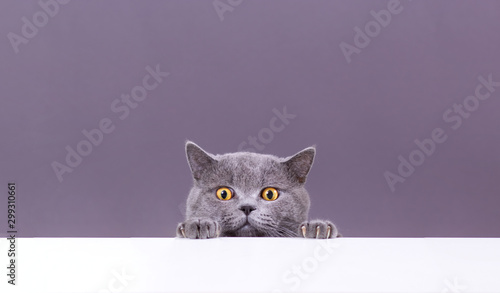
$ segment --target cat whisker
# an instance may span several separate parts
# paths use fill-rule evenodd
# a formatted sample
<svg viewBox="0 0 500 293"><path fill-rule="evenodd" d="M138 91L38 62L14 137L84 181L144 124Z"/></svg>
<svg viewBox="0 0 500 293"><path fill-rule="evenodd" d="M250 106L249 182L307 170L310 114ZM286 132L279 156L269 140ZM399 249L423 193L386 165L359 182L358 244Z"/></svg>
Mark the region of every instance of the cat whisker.
<svg viewBox="0 0 500 293"><path fill-rule="evenodd" d="M272 223L258 223L261 224L263 226L269 227L272 228L277 228L277 226Z"/></svg>
<svg viewBox="0 0 500 293"><path fill-rule="evenodd" d="M296 233L284 227L276 226L274 226L270 229L265 231L269 236L274 237L296 237Z"/></svg>
<svg viewBox="0 0 500 293"><path fill-rule="evenodd" d="M282 229L278 232L280 232L280 236L289 237L295 237L297 236L296 233L291 231L287 229Z"/></svg>
<svg viewBox="0 0 500 293"><path fill-rule="evenodd" d="M264 233L270 237L296 237L297 235L295 231L291 228L292 225L287 225L290 226L290 227L278 225L273 219L273 221L269 220L265 220L260 217L259 217L255 223L256 226Z"/></svg>

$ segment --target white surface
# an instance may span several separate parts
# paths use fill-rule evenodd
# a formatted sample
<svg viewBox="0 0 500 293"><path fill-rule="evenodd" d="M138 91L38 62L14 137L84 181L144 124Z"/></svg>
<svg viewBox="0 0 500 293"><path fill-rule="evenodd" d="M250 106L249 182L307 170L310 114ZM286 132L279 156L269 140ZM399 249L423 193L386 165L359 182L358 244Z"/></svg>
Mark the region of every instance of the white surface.
<svg viewBox="0 0 500 293"><path fill-rule="evenodd" d="M17 238L18 260L16 286L7 284L7 240L0 239L3 282L0 286L0 292L183 292L187 291L232 292L302 292L483 292L500 292L500 238L346 238L327 240L280 238L225 238L206 240L195 240L162 238Z"/></svg>

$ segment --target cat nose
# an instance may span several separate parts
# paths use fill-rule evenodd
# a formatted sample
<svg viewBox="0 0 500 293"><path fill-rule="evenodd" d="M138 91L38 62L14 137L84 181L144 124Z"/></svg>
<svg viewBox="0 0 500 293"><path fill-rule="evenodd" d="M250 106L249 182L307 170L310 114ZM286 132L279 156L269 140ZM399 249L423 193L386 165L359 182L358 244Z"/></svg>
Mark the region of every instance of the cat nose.
<svg viewBox="0 0 500 293"><path fill-rule="evenodd" d="M252 211L256 209L256 207L248 205L244 205L245 206L241 206L239 209L243 211L245 214L246 215L248 216Z"/></svg>

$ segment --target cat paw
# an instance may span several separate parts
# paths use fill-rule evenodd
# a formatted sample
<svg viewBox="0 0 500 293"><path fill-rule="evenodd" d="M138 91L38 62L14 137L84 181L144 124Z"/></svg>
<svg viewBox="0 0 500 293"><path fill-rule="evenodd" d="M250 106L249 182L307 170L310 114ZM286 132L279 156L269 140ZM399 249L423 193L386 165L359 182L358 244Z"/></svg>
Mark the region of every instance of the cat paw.
<svg viewBox="0 0 500 293"><path fill-rule="evenodd" d="M328 221L320 220L314 220L312 221L307 221L302 223L299 227L299 234L301 237L308 238L326 239L333 238L342 237L338 232L338 230L334 224Z"/></svg>
<svg viewBox="0 0 500 293"><path fill-rule="evenodd" d="M206 239L219 237L220 233L220 226L218 222L207 218L201 219L191 219L186 221L179 224L177 228L177 237L181 238L200 239Z"/></svg>

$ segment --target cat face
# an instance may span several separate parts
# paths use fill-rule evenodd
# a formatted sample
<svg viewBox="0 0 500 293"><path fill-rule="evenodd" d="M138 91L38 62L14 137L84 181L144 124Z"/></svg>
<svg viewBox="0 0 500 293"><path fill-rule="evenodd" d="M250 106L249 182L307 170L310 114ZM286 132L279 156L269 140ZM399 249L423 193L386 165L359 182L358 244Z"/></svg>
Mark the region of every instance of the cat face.
<svg viewBox="0 0 500 293"><path fill-rule="evenodd" d="M307 219L310 201L309 196L304 187L307 175L313 163L315 152L313 147L308 148L288 158L279 158L275 156L244 152L231 153L222 155L211 155L192 142L187 142L186 147L187 158L194 180L194 185L188 195L186 219L197 218L208 218L218 221L221 226L221 236L240 236L293 237L297 235L297 229L299 224Z"/></svg>

